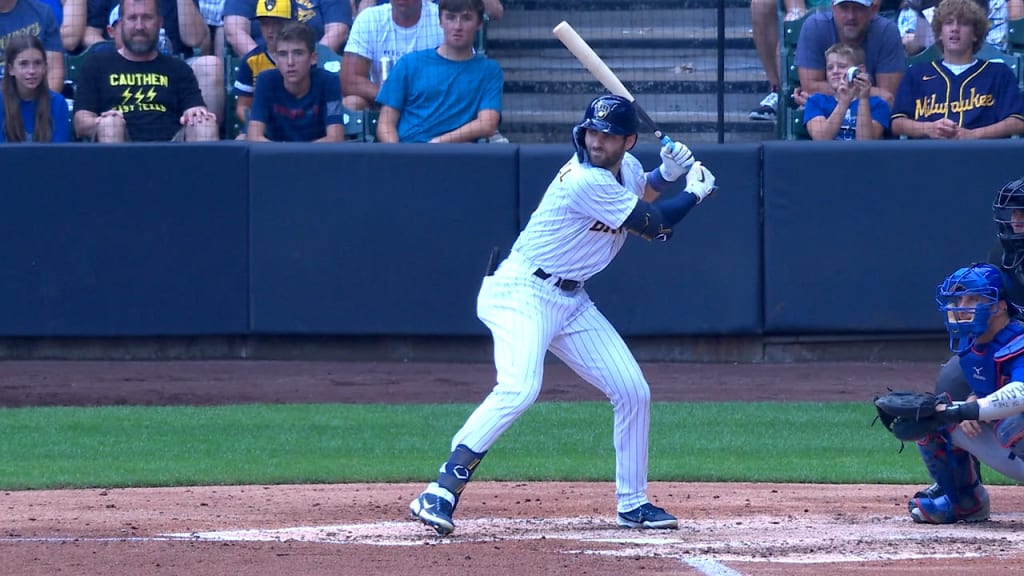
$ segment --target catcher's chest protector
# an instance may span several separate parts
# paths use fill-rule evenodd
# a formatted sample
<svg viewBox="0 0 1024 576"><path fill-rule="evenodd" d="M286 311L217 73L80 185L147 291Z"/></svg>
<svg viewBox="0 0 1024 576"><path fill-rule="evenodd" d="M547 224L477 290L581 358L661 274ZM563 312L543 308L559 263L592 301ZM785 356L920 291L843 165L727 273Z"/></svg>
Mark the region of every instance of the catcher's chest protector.
<svg viewBox="0 0 1024 576"><path fill-rule="evenodd" d="M981 352L974 346L960 356L960 365L965 377L973 392L979 397L987 396L1006 383L1010 373L1008 369L1013 363L1013 359L1024 353L1024 325L1013 321L996 335L992 342L986 344Z"/></svg>

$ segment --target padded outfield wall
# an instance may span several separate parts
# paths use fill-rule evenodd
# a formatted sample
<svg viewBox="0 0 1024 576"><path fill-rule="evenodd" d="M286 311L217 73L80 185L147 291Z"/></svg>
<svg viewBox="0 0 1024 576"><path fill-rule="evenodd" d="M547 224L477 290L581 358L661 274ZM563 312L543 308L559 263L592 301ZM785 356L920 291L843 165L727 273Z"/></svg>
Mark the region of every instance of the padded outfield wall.
<svg viewBox="0 0 1024 576"><path fill-rule="evenodd" d="M474 336L487 334L475 316L475 295L492 245L508 249L559 166L572 154L569 145L259 145L223 142L200 145L108 145L3 146L0 150L0 238L5 262L0 268L0 337L291 336ZM594 300L626 336L743 336L939 333L943 327L933 301L935 285L954 267L984 258L994 238L990 204L997 188L1024 173L1024 145L1017 140L998 142L769 143L698 146L694 153L716 172L722 190L690 214L667 245L630 239L619 258L587 286ZM642 147L634 151L648 167L658 160L656 147Z"/></svg>

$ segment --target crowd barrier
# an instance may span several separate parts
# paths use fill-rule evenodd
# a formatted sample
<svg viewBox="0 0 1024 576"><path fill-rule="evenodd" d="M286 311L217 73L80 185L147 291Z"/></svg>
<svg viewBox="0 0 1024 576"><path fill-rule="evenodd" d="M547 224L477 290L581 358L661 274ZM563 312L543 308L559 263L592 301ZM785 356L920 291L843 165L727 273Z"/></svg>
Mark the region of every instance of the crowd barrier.
<svg viewBox="0 0 1024 576"><path fill-rule="evenodd" d="M5 263L0 268L0 337L251 335L486 335L475 314L475 296L492 246L507 252L557 170L573 153L569 145L321 145L220 143L201 144L2 146L0 172L7 175L0 196L0 239ZM667 245L631 238L617 260L586 287L597 304L625 336L910 333L942 331L942 320L933 303L935 285L956 266L984 259L994 239L990 200L1003 183L1023 174L1024 145L1014 142L779 142L696 146L695 153L716 172L721 189L679 224ZM657 163L658 150L651 145L634 151L648 167Z"/></svg>

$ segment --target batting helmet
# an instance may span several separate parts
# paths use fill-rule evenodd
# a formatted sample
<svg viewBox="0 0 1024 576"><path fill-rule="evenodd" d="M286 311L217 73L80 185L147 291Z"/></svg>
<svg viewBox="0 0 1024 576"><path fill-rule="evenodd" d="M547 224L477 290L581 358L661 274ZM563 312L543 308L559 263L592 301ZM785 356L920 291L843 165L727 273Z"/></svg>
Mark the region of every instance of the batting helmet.
<svg viewBox="0 0 1024 576"><path fill-rule="evenodd" d="M969 349L975 339L985 333L993 310L998 302L1006 299L1005 284L1002 274L996 266L984 262L956 270L937 287L936 300L940 311L945 312L945 324L950 337L950 347L953 352L961 353ZM976 296L970 301L961 300L966 296Z"/></svg>
<svg viewBox="0 0 1024 576"><path fill-rule="evenodd" d="M1003 267L1009 269L1018 268L1024 261L1024 179L1016 179L1003 186L997 193L993 203L993 214L997 227L997 236L1003 248L1002 263Z"/></svg>
<svg viewBox="0 0 1024 576"><path fill-rule="evenodd" d="M635 107L632 102L620 96L614 95L606 95L595 98L587 107L583 120L573 128L573 140L577 153L579 161L587 161L585 134L587 129L612 134L626 136L638 134L638 117Z"/></svg>

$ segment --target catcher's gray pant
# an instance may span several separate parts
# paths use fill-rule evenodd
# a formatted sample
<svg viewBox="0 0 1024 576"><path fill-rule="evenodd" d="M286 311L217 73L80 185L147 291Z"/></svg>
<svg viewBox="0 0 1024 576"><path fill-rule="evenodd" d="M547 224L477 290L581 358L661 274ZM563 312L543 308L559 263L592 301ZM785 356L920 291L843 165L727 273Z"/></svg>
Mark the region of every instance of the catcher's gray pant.
<svg viewBox="0 0 1024 576"><path fill-rule="evenodd" d="M1024 461L1012 455L1011 450L1002 446L999 440L996 436L993 423L987 422L980 422L981 430L976 436L970 437L964 432L961 426L957 426L951 435L953 444L967 451L979 460L1001 474L1018 481L1024 481Z"/></svg>

